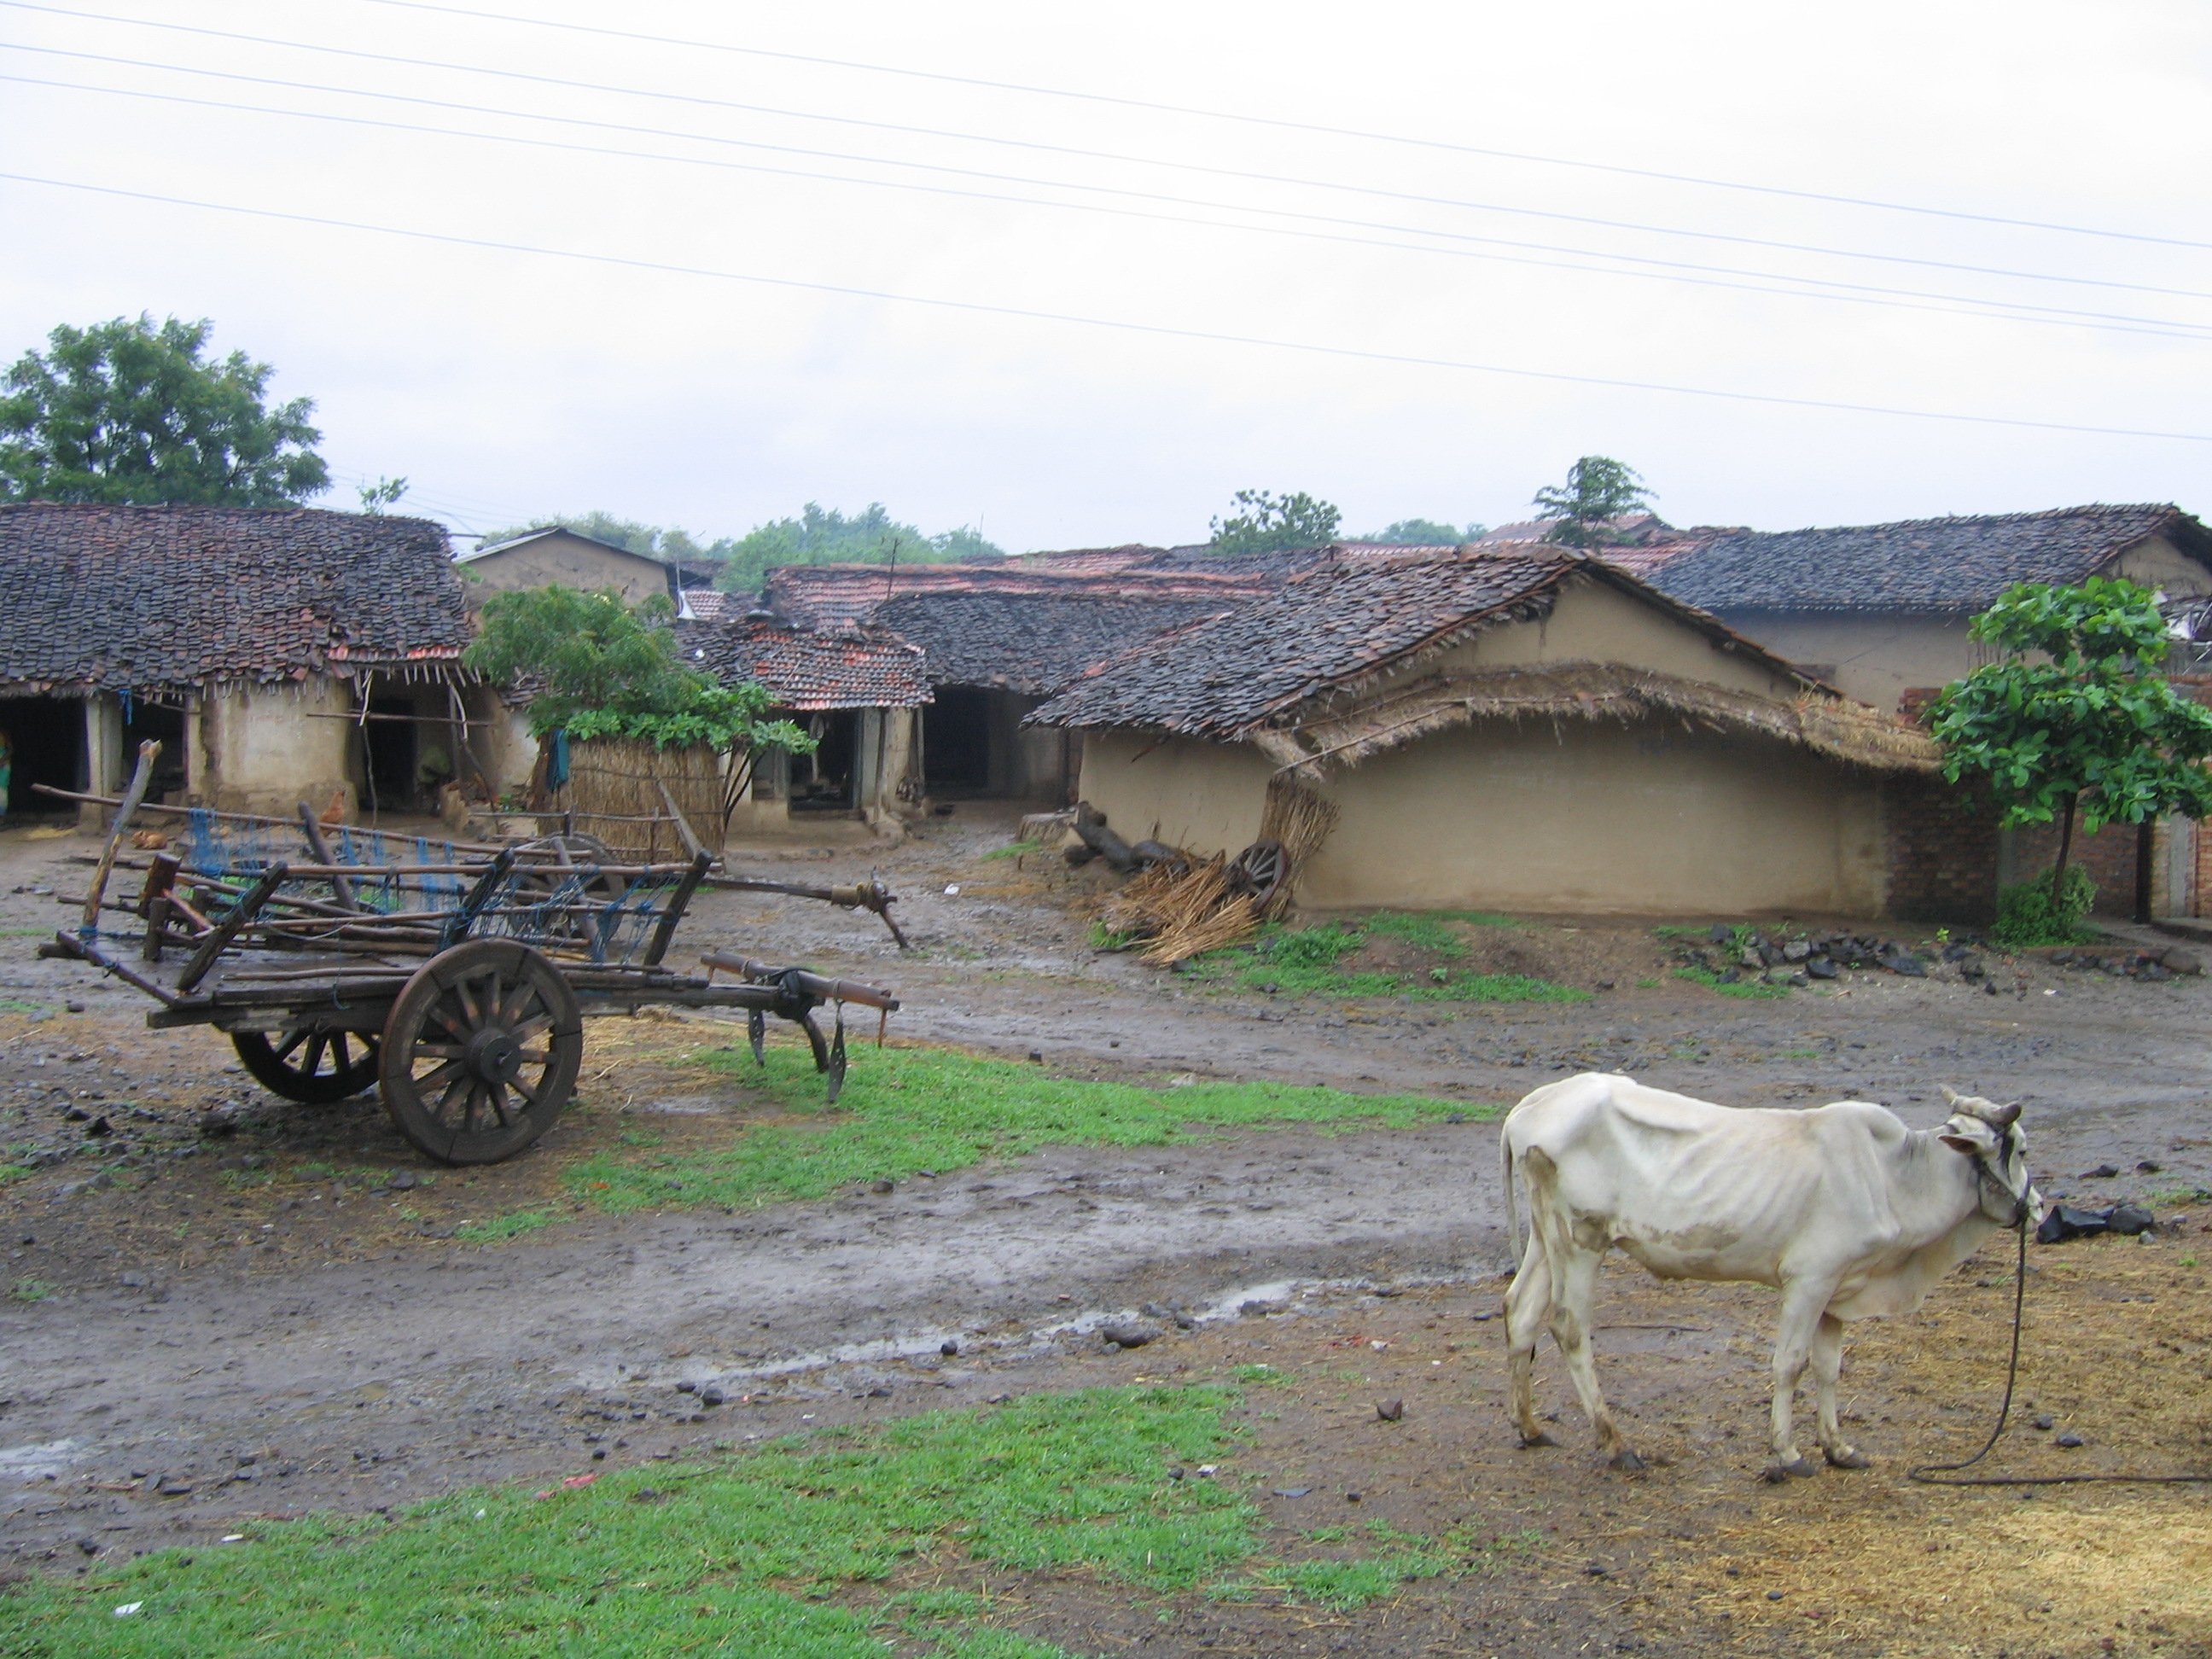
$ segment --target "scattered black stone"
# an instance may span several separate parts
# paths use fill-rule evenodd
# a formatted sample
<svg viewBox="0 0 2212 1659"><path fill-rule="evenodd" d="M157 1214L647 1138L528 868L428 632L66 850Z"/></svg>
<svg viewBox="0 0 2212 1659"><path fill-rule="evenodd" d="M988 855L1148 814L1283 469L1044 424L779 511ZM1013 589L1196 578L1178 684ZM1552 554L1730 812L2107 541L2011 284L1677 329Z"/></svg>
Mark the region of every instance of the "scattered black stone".
<svg viewBox="0 0 2212 1659"><path fill-rule="evenodd" d="M940 1342L939 1353L947 1358L957 1356L960 1351L960 1346L957 1340L949 1338Z"/></svg>
<svg viewBox="0 0 2212 1659"><path fill-rule="evenodd" d="M2154 1229L2155 1219L2146 1209L2123 1203L2101 1211L2063 1205L2053 1206L2036 1231L2037 1242L2046 1244L2107 1233L2131 1237Z"/></svg>
<svg viewBox="0 0 2212 1659"><path fill-rule="evenodd" d="M702 1404L710 1407L719 1407L724 1403L727 1397L724 1390L717 1385L707 1384L697 1389L697 1397Z"/></svg>
<svg viewBox="0 0 2212 1659"><path fill-rule="evenodd" d="M2054 1443L2062 1448L2076 1449L2087 1443L2082 1437L2069 1431L2055 1437Z"/></svg>
<svg viewBox="0 0 2212 1659"><path fill-rule="evenodd" d="M2047 1431L2055 1427L2055 1417L2050 1413L2042 1413L2037 1414L2032 1420L2032 1425L2036 1431Z"/></svg>
<svg viewBox="0 0 2212 1659"><path fill-rule="evenodd" d="M2116 1176L2119 1172L2115 1165L2106 1163L2083 1172L2079 1179L2104 1179Z"/></svg>
<svg viewBox="0 0 2212 1659"><path fill-rule="evenodd" d="M1401 1398L1394 1397L1376 1402L1376 1416L1380 1421L1395 1423L1402 1420L1405 1413L1404 1403Z"/></svg>
<svg viewBox="0 0 2212 1659"><path fill-rule="evenodd" d="M1159 1333L1149 1326L1119 1322L1101 1327L1100 1334L1104 1341L1117 1344L1123 1348L1141 1347L1158 1339Z"/></svg>

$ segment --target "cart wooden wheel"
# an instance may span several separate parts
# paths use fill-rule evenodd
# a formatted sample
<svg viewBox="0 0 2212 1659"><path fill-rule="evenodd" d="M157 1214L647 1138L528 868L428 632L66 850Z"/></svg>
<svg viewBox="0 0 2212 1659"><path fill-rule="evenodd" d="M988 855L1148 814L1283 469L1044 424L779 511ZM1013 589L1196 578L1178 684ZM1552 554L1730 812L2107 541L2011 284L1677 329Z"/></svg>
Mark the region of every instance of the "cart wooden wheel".
<svg viewBox="0 0 2212 1659"><path fill-rule="evenodd" d="M574 1091L582 1052L581 1018L573 989L544 954L511 939L464 940L431 958L408 980L392 1007L384 1031L380 1075L384 1105L404 1135L429 1157L456 1165L488 1163L508 1157L532 1143L550 1127Z"/></svg>
<svg viewBox="0 0 2212 1659"><path fill-rule="evenodd" d="M1244 849L1231 865L1227 872L1231 890L1249 894L1257 907L1264 908L1275 896L1287 878L1289 856L1279 842L1268 839L1256 842Z"/></svg>
<svg viewBox="0 0 2212 1659"><path fill-rule="evenodd" d="M310 1104L331 1104L357 1095L378 1083L380 1041L374 1034L342 1031L325 1032L297 1030L279 1033L275 1040L258 1030L231 1033L234 1048L249 1073L270 1091L292 1101Z"/></svg>

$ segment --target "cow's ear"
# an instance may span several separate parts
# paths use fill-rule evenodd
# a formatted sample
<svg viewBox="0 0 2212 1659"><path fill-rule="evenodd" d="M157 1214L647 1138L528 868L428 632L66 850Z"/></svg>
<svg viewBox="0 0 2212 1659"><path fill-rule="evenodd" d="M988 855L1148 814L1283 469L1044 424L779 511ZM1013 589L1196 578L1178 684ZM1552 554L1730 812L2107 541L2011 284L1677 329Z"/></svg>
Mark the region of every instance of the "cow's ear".
<svg viewBox="0 0 2212 1659"><path fill-rule="evenodd" d="M1982 1150L1980 1143L1969 1137L1948 1133L1940 1133L1938 1138L1946 1145L1954 1150L1966 1155L1978 1155Z"/></svg>

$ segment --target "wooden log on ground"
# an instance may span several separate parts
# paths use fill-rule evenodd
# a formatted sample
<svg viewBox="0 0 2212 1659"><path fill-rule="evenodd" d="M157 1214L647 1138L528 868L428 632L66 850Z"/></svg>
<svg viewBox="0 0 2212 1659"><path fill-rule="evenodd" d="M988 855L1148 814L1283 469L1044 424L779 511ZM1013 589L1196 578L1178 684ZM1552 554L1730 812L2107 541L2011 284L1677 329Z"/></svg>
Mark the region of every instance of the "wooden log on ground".
<svg viewBox="0 0 2212 1659"><path fill-rule="evenodd" d="M106 848L94 872L82 915L82 927L88 933L96 928L106 884L123 840L151 784L154 764L162 748L158 740L146 739L140 744L136 769L112 824Z"/></svg>
<svg viewBox="0 0 2212 1659"><path fill-rule="evenodd" d="M1085 862L1091 857L1103 858L1111 867L1124 874L1131 873L1139 867L1139 860L1132 847L1108 826L1105 816L1086 801L1077 804L1073 828L1087 854L1084 859L1073 859L1076 849L1068 849L1073 862Z"/></svg>

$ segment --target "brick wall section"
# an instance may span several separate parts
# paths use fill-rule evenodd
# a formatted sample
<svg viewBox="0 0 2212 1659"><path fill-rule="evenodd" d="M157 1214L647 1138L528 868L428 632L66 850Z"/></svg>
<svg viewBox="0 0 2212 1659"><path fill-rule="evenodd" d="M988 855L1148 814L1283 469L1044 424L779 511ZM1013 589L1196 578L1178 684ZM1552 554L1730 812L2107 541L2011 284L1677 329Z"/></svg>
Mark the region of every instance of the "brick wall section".
<svg viewBox="0 0 2212 1659"><path fill-rule="evenodd" d="M1999 849L1997 813L1979 792L1948 784L1939 776L1894 775L1885 781L1882 797L1887 867L1887 912L1899 919L1941 923L1984 924L1994 917Z"/></svg>
<svg viewBox="0 0 2212 1659"><path fill-rule="evenodd" d="M2133 824L2112 824L2092 836L2075 835L2069 860L2086 869L2096 884L2097 896L2093 908L2100 915L2131 916L2135 904L2137 831ZM2023 826L2015 831L2015 878L2022 880L2049 871L2056 861L2059 833L2055 824Z"/></svg>

